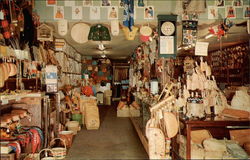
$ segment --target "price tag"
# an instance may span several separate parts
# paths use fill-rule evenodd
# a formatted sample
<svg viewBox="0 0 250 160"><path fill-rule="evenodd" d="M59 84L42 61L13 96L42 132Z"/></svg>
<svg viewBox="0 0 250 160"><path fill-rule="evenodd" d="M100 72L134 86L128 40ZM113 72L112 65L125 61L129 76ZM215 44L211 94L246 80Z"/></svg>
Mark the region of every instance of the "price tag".
<svg viewBox="0 0 250 160"><path fill-rule="evenodd" d="M21 96L17 96L16 99L16 101L20 101L21 100Z"/></svg>
<svg viewBox="0 0 250 160"><path fill-rule="evenodd" d="M2 105L8 104L9 103L8 99L2 99Z"/></svg>

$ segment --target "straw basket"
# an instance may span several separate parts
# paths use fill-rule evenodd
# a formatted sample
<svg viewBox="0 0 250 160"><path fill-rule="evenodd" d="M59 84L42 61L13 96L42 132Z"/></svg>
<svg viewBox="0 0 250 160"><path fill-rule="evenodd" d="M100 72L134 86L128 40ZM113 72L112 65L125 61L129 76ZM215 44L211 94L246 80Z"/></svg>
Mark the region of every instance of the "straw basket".
<svg viewBox="0 0 250 160"><path fill-rule="evenodd" d="M55 160L55 157L48 157L46 153L45 156L45 157L40 160ZM40 151L39 154L39 160L40 158L40 154L44 151L50 151L52 154L53 156L53 151L50 149L44 149Z"/></svg>
<svg viewBox="0 0 250 160"><path fill-rule="evenodd" d="M64 140L60 138L55 138L50 142L50 146L52 143L53 142L58 139L62 141L64 146L65 147L57 147L51 148L53 157L56 159L64 159L66 156L67 149L66 148L66 144Z"/></svg>

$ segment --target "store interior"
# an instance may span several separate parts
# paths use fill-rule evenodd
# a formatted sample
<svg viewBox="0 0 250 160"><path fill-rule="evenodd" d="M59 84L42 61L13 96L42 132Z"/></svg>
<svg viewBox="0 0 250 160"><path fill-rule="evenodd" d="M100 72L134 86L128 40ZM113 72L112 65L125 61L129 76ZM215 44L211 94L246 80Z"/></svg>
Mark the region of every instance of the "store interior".
<svg viewBox="0 0 250 160"><path fill-rule="evenodd" d="M250 155L250 21L250 0L179 0L175 1L151 0L2 0L0 4L0 152L1 160L46 160L65 159L69 160L82 159L248 159Z"/></svg>

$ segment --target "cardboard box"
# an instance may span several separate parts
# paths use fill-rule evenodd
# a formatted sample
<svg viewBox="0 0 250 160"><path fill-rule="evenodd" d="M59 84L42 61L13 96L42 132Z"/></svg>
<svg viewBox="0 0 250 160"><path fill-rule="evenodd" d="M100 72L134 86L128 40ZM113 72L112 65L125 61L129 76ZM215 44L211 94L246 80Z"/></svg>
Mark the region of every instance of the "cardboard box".
<svg viewBox="0 0 250 160"><path fill-rule="evenodd" d="M122 109L118 109L117 112L117 117L130 117L130 111L129 107L123 107Z"/></svg>

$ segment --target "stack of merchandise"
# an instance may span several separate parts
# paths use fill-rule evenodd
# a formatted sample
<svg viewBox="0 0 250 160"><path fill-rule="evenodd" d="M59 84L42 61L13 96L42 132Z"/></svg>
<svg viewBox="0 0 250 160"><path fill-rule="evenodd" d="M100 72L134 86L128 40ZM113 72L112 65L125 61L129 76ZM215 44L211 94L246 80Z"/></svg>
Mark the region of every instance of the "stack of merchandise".
<svg viewBox="0 0 250 160"><path fill-rule="evenodd" d="M96 100L94 100L90 98L88 99L86 99L84 105L85 116L85 120L86 128L89 130L98 129L100 125L99 112L97 105L97 104Z"/></svg>
<svg viewBox="0 0 250 160"><path fill-rule="evenodd" d="M191 132L191 140L192 138L191 145L191 159L247 159L248 157L247 153L243 150L237 142L232 140L220 140L213 138L209 131L207 130L197 130ZM179 144L180 144L179 151L180 155L182 158L186 157L185 152L186 154L186 140L184 136L180 135L177 139Z"/></svg>
<svg viewBox="0 0 250 160"><path fill-rule="evenodd" d="M126 101L120 101L117 108L117 117L140 117L140 105L136 104L138 103L134 101L135 102L133 102L129 105L128 106Z"/></svg>

